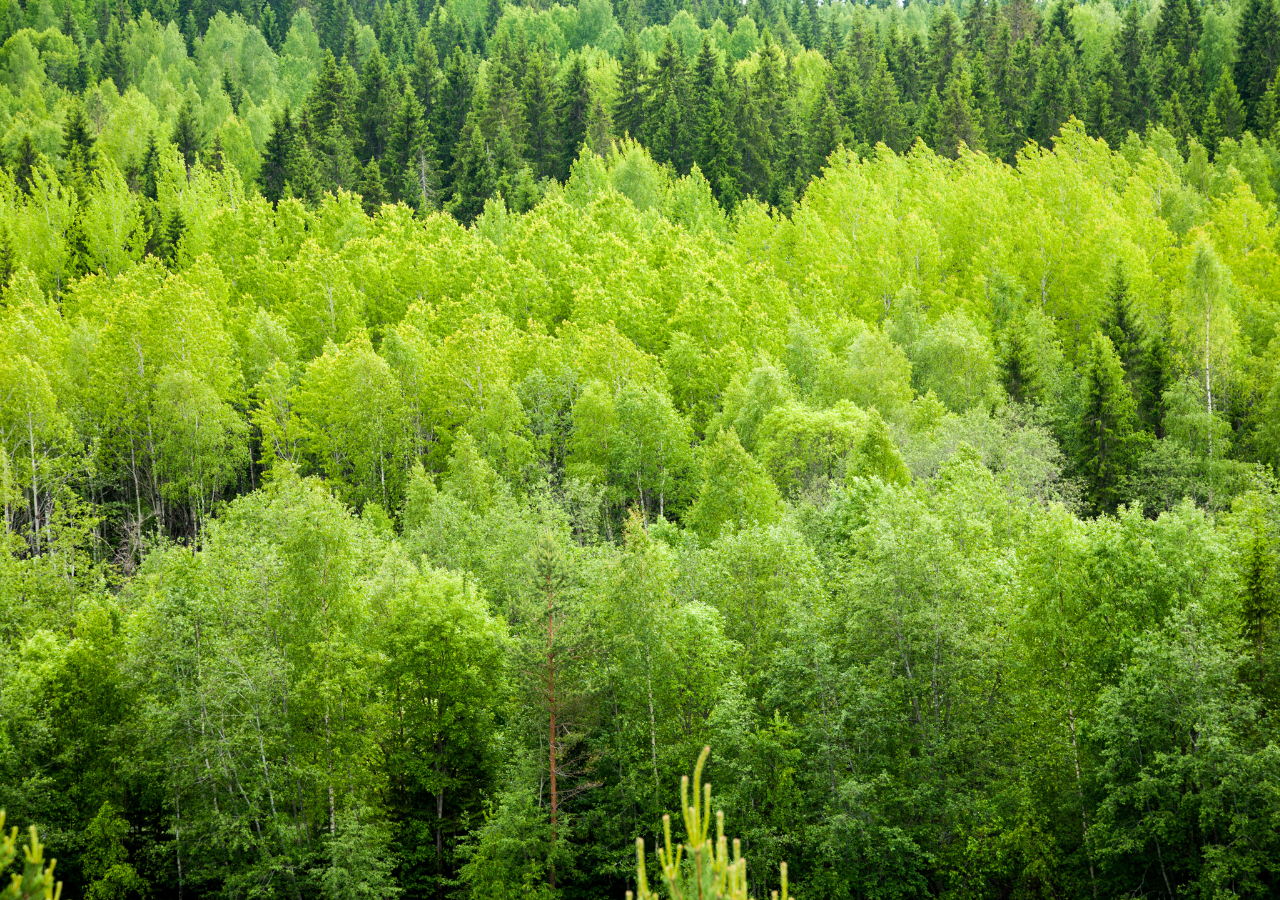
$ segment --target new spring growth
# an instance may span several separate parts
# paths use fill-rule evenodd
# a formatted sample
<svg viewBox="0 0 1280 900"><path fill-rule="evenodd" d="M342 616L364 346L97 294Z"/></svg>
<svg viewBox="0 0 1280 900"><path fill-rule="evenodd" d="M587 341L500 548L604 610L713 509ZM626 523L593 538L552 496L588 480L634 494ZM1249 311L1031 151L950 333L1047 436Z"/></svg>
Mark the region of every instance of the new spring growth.
<svg viewBox="0 0 1280 900"><path fill-rule="evenodd" d="M672 845L670 816L663 816L664 845L655 853L669 900L748 900L746 866L739 839L732 840L732 858L725 833L723 812L716 812L716 836L714 842L709 838L711 801L711 784L702 785L702 771L711 749L704 747L694 771L691 804L689 777L682 778L681 797L687 843ZM638 900L658 900L660 895L649 887L643 841L641 837L637 842L637 878ZM786 863L781 866L781 892L772 892L773 900L789 900ZM634 900L632 892L627 891L627 900Z"/></svg>
<svg viewBox="0 0 1280 900"><path fill-rule="evenodd" d="M57 860L50 860L46 868L44 864L43 846L39 841L36 827L32 825L29 831L29 842L24 848L24 865L22 874L14 874L9 885L0 890L0 900L60 900L62 883L53 881L53 872ZM6 870L17 856L18 827L13 827L8 835L4 835L5 812L0 810L0 844L0 871Z"/></svg>

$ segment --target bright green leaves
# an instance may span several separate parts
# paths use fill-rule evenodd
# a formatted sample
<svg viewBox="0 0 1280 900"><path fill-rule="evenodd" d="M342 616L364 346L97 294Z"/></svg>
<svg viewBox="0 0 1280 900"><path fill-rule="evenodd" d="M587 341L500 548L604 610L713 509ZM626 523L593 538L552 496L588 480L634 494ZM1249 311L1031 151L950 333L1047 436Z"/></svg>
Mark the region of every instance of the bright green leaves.
<svg viewBox="0 0 1280 900"><path fill-rule="evenodd" d="M367 339L358 338L342 348L334 347L310 364L291 396L291 408L297 424L293 426L309 464L336 484L343 485L343 496L357 506L374 500L387 509L399 508L410 451L407 407L401 387L389 365L374 352Z"/></svg>

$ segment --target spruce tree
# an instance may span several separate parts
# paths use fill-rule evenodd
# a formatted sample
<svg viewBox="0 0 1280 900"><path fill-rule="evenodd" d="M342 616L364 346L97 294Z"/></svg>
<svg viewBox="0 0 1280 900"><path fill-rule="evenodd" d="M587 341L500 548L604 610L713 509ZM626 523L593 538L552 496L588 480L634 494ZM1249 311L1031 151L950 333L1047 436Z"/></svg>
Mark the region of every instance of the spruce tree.
<svg viewBox="0 0 1280 900"><path fill-rule="evenodd" d="M144 153L138 178L138 190L142 196L152 201L158 201L158 184L160 168L159 150L154 131L148 133L148 142Z"/></svg>
<svg viewBox="0 0 1280 900"><path fill-rule="evenodd" d="M483 134L473 118L468 124L455 156L451 193L448 210L464 224L470 224L483 210L485 200L492 196L497 188L498 175L488 146Z"/></svg>
<svg viewBox="0 0 1280 900"><path fill-rule="evenodd" d="M644 108L644 141L655 161L671 164L682 173L688 170L688 124L685 113L690 113L687 80L687 67L683 51L669 35L656 60Z"/></svg>
<svg viewBox="0 0 1280 900"><path fill-rule="evenodd" d="M957 61L954 69L947 81L944 92L941 97L933 134L930 141L936 152L942 155L955 158L962 143L973 150L982 151L985 146L980 114L973 99L970 79L961 62Z"/></svg>
<svg viewBox="0 0 1280 900"><path fill-rule="evenodd" d="M1258 109L1262 99L1280 67L1280 13L1274 0L1246 0L1238 24L1234 81L1246 110L1246 126L1257 128Z"/></svg>
<svg viewBox="0 0 1280 900"><path fill-rule="evenodd" d="M234 82L231 77L229 69L224 69L221 78L221 86L231 105L233 112L239 114L240 109L243 99L243 92Z"/></svg>
<svg viewBox="0 0 1280 900"><path fill-rule="evenodd" d="M378 161L370 159L362 169L356 185L356 191L360 194L366 214L372 216L378 211L387 199L386 193Z"/></svg>
<svg viewBox="0 0 1280 900"><path fill-rule="evenodd" d="M640 139L643 133L644 119L644 88L645 74L641 54L634 31L628 31L625 36L621 56L616 99L613 115L615 130L620 136Z"/></svg>
<svg viewBox="0 0 1280 900"><path fill-rule="evenodd" d="M568 178L573 163L587 141L589 120L592 104L589 79L585 61L580 53L574 59L568 70L561 91L557 111L557 118L561 145L557 176L563 180Z"/></svg>
<svg viewBox="0 0 1280 900"><path fill-rule="evenodd" d="M42 157L35 146L30 133L25 133L22 138L14 155L11 166L14 177L15 185L22 193L30 195L34 176L42 161Z"/></svg>
<svg viewBox="0 0 1280 900"><path fill-rule="evenodd" d="M883 143L894 151L901 152L907 149L910 130L896 84L888 70L885 54L881 53L878 58L874 74L866 90L861 110L858 131L861 139L872 146Z"/></svg>
<svg viewBox="0 0 1280 900"><path fill-rule="evenodd" d="M433 137L439 150L441 165L446 187L451 183L456 147L463 146L460 142L465 123L471 106L474 89L474 75L469 57L459 48L455 48L445 72L431 121Z"/></svg>
<svg viewBox="0 0 1280 900"><path fill-rule="evenodd" d="M559 138L565 135L563 123L559 116L559 101L548 61L540 51L534 51L529 57L527 68L521 87L522 117L525 124L525 155L536 176L562 177Z"/></svg>
<svg viewBox="0 0 1280 900"><path fill-rule="evenodd" d="M1124 369L1109 338L1096 331L1089 346L1080 379L1080 401L1076 427L1077 448L1076 465L1085 483L1086 496L1096 513L1112 513L1126 497L1126 483L1135 459L1137 444L1135 437L1136 411L1134 401L1126 382Z"/></svg>
<svg viewBox="0 0 1280 900"><path fill-rule="evenodd" d="M71 171L89 174L95 167L96 160L95 147L96 139L84 114L83 107L79 101L73 101L68 108L63 130L62 155Z"/></svg>
<svg viewBox="0 0 1280 900"><path fill-rule="evenodd" d="M129 83L123 32L118 18L112 18L104 41L101 60L99 65L101 77L112 81L117 91L123 94Z"/></svg>
<svg viewBox="0 0 1280 900"><path fill-rule="evenodd" d="M202 144L197 125L188 100L184 100L180 108L171 139L172 143L176 146L182 158L189 177L192 169L196 163Z"/></svg>
<svg viewBox="0 0 1280 900"><path fill-rule="evenodd" d="M398 96L381 50L375 49L365 64L361 77L356 113L357 127L356 153L358 158L363 164L372 160L381 161L386 154L387 144L395 119Z"/></svg>
<svg viewBox="0 0 1280 900"><path fill-rule="evenodd" d="M393 198L405 202L416 210L434 209L438 204L440 174L436 148L422 109L415 94L411 90L406 93L402 102L391 141L390 192Z"/></svg>
<svg viewBox="0 0 1280 900"><path fill-rule="evenodd" d="M1217 88L1211 98L1204 119L1205 124L1202 128L1202 135L1204 143L1211 153L1215 153L1222 138L1239 140L1245 128L1245 109L1229 71L1224 71ZM1209 122L1212 122L1212 135L1209 130Z"/></svg>
<svg viewBox="0 0 1280 900"><path fill-rule="evenodd" d="M0 299L2 299L11 279L17 268L17 258L14 246L12 233L8 224L3 222L0 226Z"/></svg>
<svg viewBox="0 0 1280 900"><path fill-rule="evenodd" d="M315 140L329 133L332 126L336 126L338 131L350 139L354 137L356 129L353 109L355 100L351 93L349 81L331 51L325 51L320 68L304 108L310 140Z"/></svg>
<svg viewBox="0 0 1280 900"><path fill-rule="evenodd" d="M263 197L274 204L289 196L297 197L311 201L316 200L317 190L312 174L312 164L305 145L294 122L290 108L286 107L282 115L275 120L272 131L265 146L258 178Z"/></svg>

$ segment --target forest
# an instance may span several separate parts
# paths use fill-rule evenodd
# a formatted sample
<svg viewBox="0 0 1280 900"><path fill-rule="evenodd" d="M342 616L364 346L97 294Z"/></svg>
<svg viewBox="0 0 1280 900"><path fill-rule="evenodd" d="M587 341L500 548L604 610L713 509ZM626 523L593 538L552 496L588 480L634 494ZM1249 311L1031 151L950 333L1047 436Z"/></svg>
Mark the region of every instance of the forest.
<svg viewBox="0 0 1280 900"><path fill-rule="evenodd" d="M1280 891L1280 10L1274 0L833 0L520 0L0 0L0 827L37 828L42 848L21 880L51 858L67 899L568 900L653 896L637 874L637 838L656 887L666 814L709 825L713 809L682 810L680 782L710 746L702 774L742 851L751 897L845 898L1267 898ZM0 836L0 877L24 862L15 837Z"/></svg>

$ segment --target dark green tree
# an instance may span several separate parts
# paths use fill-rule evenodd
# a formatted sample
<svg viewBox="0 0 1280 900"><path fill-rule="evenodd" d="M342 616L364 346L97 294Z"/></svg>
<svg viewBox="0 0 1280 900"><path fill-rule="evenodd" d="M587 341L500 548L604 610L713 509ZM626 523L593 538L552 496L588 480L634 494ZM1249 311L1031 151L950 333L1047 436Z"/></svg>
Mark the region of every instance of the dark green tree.
<svg viewBox="0 0 1280 900"><path fill-rule="evenodd" d="M423 110L414 93L409 90L402 100L392 137L389 158L389 187L393 199L405 202L417 211L437 208L440 183L440 167L435 144L425 118Z"/></svg>
<svg viewBox="0 0 1280 900"><path fill-rule="evenodd" d="M184 100L180 108L171 138L172 142L177 148L189 175L199 157L202 146L202 140L189 101Z"/></svg>
<svg viewBox="0 0 1280 900"><path fill-rule="evenodd" d="M393 79L380 50L375 49L365 64L362 72L356 110L357 129L356 152L361 163L367 163L371 160L380 161L384 158L396 115L398 98Z"/></svg>
<svg viewBox="0 0 1280 900"><path fill-rule="evenodd" d="M1136 409L1120 360L1109 338L1097 331L1089 345L1080 376L1080 406L1076 424L1077 453L1076 463L1085 483L1085 495L1096 513L1111 513L1127 496L1127 479L1136 457L1137 443L1135 439Z"/></svg>
<svg viewBox="0 0 1280 900"><path fill-rule="evenodd" d="M273 204L290 195L312 201L316 199L317 190L312 174L312 163L307 148L293 120L291 111L287 106L284 111L275 121L263 153L258 179L263 196Z"/></svg>
<svg viewBox="0 0 1280 900"><path fill-rule="evenodd" d="M646 75L640 50L635 33L629 30L625 36L620 61L617 95L613 112L613 119L616 133L622 137L630 136L634 139L640 139L643 133L645 118L644 96Z"/></svg>
<svg viewBox="0 0 1280 900"><path fill-rule="evenodd" d="M535 174L541 177L545 176L562 177L559 140L566 136L558 116L558 98L549 60L539 51L535 50L530 55L521 87L522 118L526 126L525 137L525 156Z"/></svg>
<svg viewBox="0 0 1280 900"><path fill-rule="evenodd" d="M1264 95L1280 67L1280 11L1273 0L1246 0L1238 21L1234 81L1246 110L1246 125L1256 128L1258 109Z"/></svg>
<svg viewBox="0 0 1280 900"><path fill-rule="evenodd" d="M556 113L556 118L561 146L556 175L562 179L567 179L573 163L587 140L589 118L592 107L591 88L585 60L578 54L570 65L561 88Z"/></svg>

